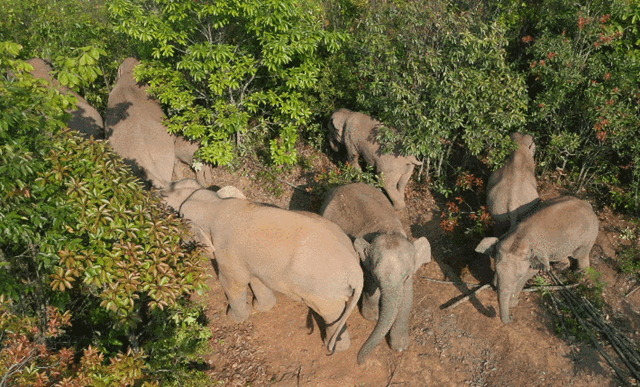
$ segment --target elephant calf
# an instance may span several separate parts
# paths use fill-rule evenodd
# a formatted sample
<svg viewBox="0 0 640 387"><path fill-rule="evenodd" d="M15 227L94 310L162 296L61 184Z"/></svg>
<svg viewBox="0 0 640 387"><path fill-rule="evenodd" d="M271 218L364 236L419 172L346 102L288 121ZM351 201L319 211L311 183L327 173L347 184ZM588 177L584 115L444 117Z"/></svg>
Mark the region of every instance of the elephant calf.
<svg viewBox="0 0 640 387"><path fill-rule="evenodd" d="M348 156L348 163L358 170L361 170L358 160L361 154L367 164L375 167L377 173L383 175L383 187L397 211L405 208L404 194L406 186L416 165L422 165L414 156L403 156L396 153L381 154L380 145L376 139L379 128L382 124L378 121L365 114L348 110L343 108L333 113L328 125L330 136L330 147L337 152L340 144L345 144Z"/></svg>
<svg viewBox="0 0 640 387"><path fill-rule="evenodd" d="M349 239L337 226L324 219L232 197L224 198L214 192L204 189L194 179L186 179L171 184L165 193L167 204L176 209L189 221L201 240L215 256L219 271L219 279L229 302L227 314L234 322L242 322L250 316L251 308L247 304L248 286L254 295L253 306L260 311L266 311L273 307L276 301L274 291L280 292L296 300L301 300L323 318L326 324L325 343L330 352L346 350L350 344L346 321L357 304L363 288L363 273Z"/></svg>
<svg viewBox="0 0 640 387"><path fill-rule="evenodd" d="M372 333L359 351L358 361L361 365L368 355L389 332L391 347L399 352L409 347L409 322L410 312L413 305L413 274L422 264L430 261L431 257L430 243L423 236L411 244L396 213L388 199L379 190L364 183L355 183L339 187L331 192L323 204L321 211L322 215L342 228L354 240L354 246L365 270L365 287L363 292L362 309L363 316L370 320L378 320Z"/></svg>
<svg viewBox="0 0 640 387"><path fill-rule="evenodd" d="M61 86L57 80L52 78L50 74L52 70L50 66L43 60L39 58L34 58L27 61L34 68L31 73L34 77L44 79L50 82L50 85L58 89L63 93L75 96L77 100L77 104L76 109L68 111L72 116L67 125L68 127L79 132L85 138L104 139L104 125L102 117L97 110L93 107L80 95L69 88Z"/></svg>
<svg viewBox="0 0 640 387"><path fill-rule="evenodd" d="M504 166L491 174L487 186L487 201L488 209L495 222L495 235L500 236L516 223L539 202L539 196L537 190L537 184L535 176L535 164L534 160L535 144L532 135L515 132L510 135L511 140L518 143L519 147L509 157Z"/></svg>
<svg viewBox="0 0 640 387"><path fill-rule="evenodd" d="M495 255L498 298L500 306L501 321L506 324L512 321L509 309L517 305L519 295L526 282L536 274L540 269L549 270L551 262L561 261L570 256L576 260L580 270L589 267L589 254L598 234L599 222L597 217L589 203L571 196L562 196L541 203L537 210L518 223L499 239L494 237L483 239L476 248L477 252Z"/></svg>

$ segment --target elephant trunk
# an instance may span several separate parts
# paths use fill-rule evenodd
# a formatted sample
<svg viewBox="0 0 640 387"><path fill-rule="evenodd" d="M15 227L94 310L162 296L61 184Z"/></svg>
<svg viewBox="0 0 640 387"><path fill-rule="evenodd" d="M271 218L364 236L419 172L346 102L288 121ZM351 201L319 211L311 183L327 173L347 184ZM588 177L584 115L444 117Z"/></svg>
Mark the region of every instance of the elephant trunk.
<svg viewBox="0 0 640 387"><path fill-rule="evenodd" d="M500 278L498 275L498 297L500 308L501 321L505 324L509 324L512 320L510 313L510 309L511 299L513 295L513 290L510 286L506 286L500 283Z"/></svg>
<svg viewBox="0 0 640 387"><path fill-rule="evenodd" d="M378 321L374 329L366 341L361 348L358 354L358 364L363 364L369 354L382 340L391 328L397 317L399 308L399 303L402 298L402 284L399 286L395 286L390 288L381 286L381 300L380 311Z"/></svg>
<svg viewBox="0 0 640 387"><path fill-rule="evenodd" d="M338 152L339 150L339 144L338 140L332 137L331 137L329 141L329 144L331 148L334 152Z"/></svg>

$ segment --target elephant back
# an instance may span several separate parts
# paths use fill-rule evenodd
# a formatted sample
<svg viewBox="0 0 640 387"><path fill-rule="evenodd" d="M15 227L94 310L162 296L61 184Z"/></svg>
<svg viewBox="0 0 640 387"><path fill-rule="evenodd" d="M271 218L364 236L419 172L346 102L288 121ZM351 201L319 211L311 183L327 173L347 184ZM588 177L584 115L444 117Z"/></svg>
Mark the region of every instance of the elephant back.
<svg viewBox="0 0 640 387"><path fill-rule="evenodd" d="M360 237L370 240L375 235L382 233L397 233L407 237L402 224L389 200L380 190L364 183L354 183L338 187L330 192L323 204L320 212L322 216L336 223L353 239Z"/></svg>

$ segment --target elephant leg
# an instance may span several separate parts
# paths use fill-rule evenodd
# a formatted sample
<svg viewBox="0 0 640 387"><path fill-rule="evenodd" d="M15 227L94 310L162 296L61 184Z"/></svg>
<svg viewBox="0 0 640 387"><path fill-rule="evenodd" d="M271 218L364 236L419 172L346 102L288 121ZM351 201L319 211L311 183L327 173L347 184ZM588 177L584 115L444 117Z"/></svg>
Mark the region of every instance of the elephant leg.
<svg viewBox="0 0 640 387"><path fill-rule="evenodd" d="M335 301L333 302L327 301L316 304L317 312L324 320L326 329L324 341L326 346L328 345L329 341L336 331L337 327L336 326L345 309L346 305L343 301ZM335 345L335 351L338 352L347 350L350 346L350 337L346 323L342 328Z"/></svg>
<svg viewBox="0 0 640 387"><path fill-rule="evenodd" d="M414 170L415 166L413 163L409 163L406 168L405 172L400 176L397 186L398 192L404 197L405 190Z"/></svg>
<svg viewBox="0 0 640 387"><path fill-rule="evenodd" d="M224 272L223 268L220 268L219 280L227 298L229 305L227 312L227 316L233 321L237 323L245 321L251 313L251 309L247 303L247 286L249 283L249 275L235 277Z"/></svg>
<svg viewBox="0 0 640 387"><path fill-rule="evenodd" d="M345 144L347 151L347 164L350 165L354 168L359 171L362 171L361 166L360 168L359 161L360 155L357 149L353 144L345 143Z"/></svg>
<svg viewBox="0 0 640 387"><path fill-rule="evenodd" d="M410 277L403 286L403 295L400 303L398 306L398 314L395 321L392 326L389 334L390 344L391 348L397 351L405 351L409 346L410 341L409 334L409 323L411 311L413 304L413 279Z"/></svg>
<svg viewBox="0 0 640 387"><path fill-rule="evenodd" d="M400 211L406 207L404 200L404 192L399 192L397 186L398 188L398 182L400 178L400 174L395 171L382 171L383 175L383 188L386 192L395 209Z"/></svg>
<svg viewBox="0 0 640 387"><path fill-rule="evenodd" d="M257 310L262 312L270 310L276 303L276 298L272 290L267 287L261 280L253 276L250 281L250 286L252 291L254 295L253 303L253 307Z"/></svg>
<svg viewBox="0 0 640 387"><path fill-rule="evenodd" d="M589 245L580 247L573 252L572 257L577 260L579 270L583 270L591 266L590 265L589 254L591 250L593 245Z"/></svg>
<svg viewBox="0 0 640 387"><path fill-rule="evenodd" d="M515 290L511 298L510 307L516 307L519 302L519 295L524 287L525 284L538 273L538 270L529 268L527 272L520 280L516 285Z"/></svg>

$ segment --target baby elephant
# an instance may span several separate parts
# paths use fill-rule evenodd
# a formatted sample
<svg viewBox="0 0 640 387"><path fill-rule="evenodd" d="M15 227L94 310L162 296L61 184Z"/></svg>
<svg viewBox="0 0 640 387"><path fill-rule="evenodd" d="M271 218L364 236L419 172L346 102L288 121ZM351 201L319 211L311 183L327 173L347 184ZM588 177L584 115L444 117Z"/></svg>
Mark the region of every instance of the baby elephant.
<svg viewBox="0 0 640 387"><path fill-rule="evenodd" d="M589 267L589 254L598 234L599 222L597 217L589 203L571 196L562 196L541 203L536 211L518 223L499 239L494 237L483 239L476 248L477 252L495 255L498 297L502 322L506 324L512 321L508 308L517 306L519 295L526 282L536 274L540 269L549 270L550 263L564 260L570 256L577 261L579 270Z"/></svg>
<svg viewBox="0 0 640 387"><path fill-rule="evenodd" d="M408 239L400 221L389 201L381 191L364 183L355 183L340 187L332 191L323 204L321 212L324 217L334 222L344 230L354 240L354 246L365 269L365 288L363 292L362 309L363 316L370 320L378 320L372 333L359 351L358 361L361 365L370 353L388 333L393 350L402 351L409 347L409 322L410 312L413 305L413 274L422 264L430 261L431 257L430 243L423 237L411 243Z"/></svg>
<svg viewBox="0 0 640 387"><path fill-rule="evenodd" d="M270 310L276 302L274 291L280 292L296 300L301 300L323 318L326 324L325 343L330 352L346 350L350 344L349 334L346 328L346 321L357 304L363 288L363 274L349 238L336 226L325 220L303 214L232 197L224 198L214 192L204 189L194 179L186 179L171 184L166 193L166 202L189 221L201 240L215 256L219 271L219 279L229 302L227 314L236 323L248 319L252 309L247 304L247 291L249 286L254 296L253 307L260 311Z"/></svg>
<svg viewBox="0 0 640 387"><path fill-rule="evenodd" d="M348 163L358 170L361 170L358 160L361 154L367 164L375 167L377 173L383 175L383 187L397 211L405 208L404 194L406 186L416 165L422 165L414 156L403 156L396 153L381 154L380 145L376 139L379 128L382 124L378 121L365 114L348 110L343 108L333 113L328 125L330 136L330 147L337 152L340 144L345 144L348 156Z"/></svg>
<svg viewBox="0 0 640 387"><path fill-rule="evenodd" d="M500 236L516 223L539 202L539 196L537 190L537 184L535 176L535 164L534 160L535 144L532 135L515 132L510 135L511 139L520 146L511 154L503 167L495 171L490 175L487 187L487 199L488 209L495 222L495 235Z"/></svg>
<svg viewBox="0 0 640 387"><path fill-rule="evenodd" d="M61 86L57 80L52 78L50 73L53 69L43 60L38 58L34 58L27 61L34 69L31 73L34 77L44 79L50 82L51 86L56 88L63 93L75 96L77 100L77 105L75 110L70 110L72 117L67 124L69 128L77 131L85 138L104 139L104 125L102 117L96 109L92 106L81 96L72 90L65 87Z"/></svg>

